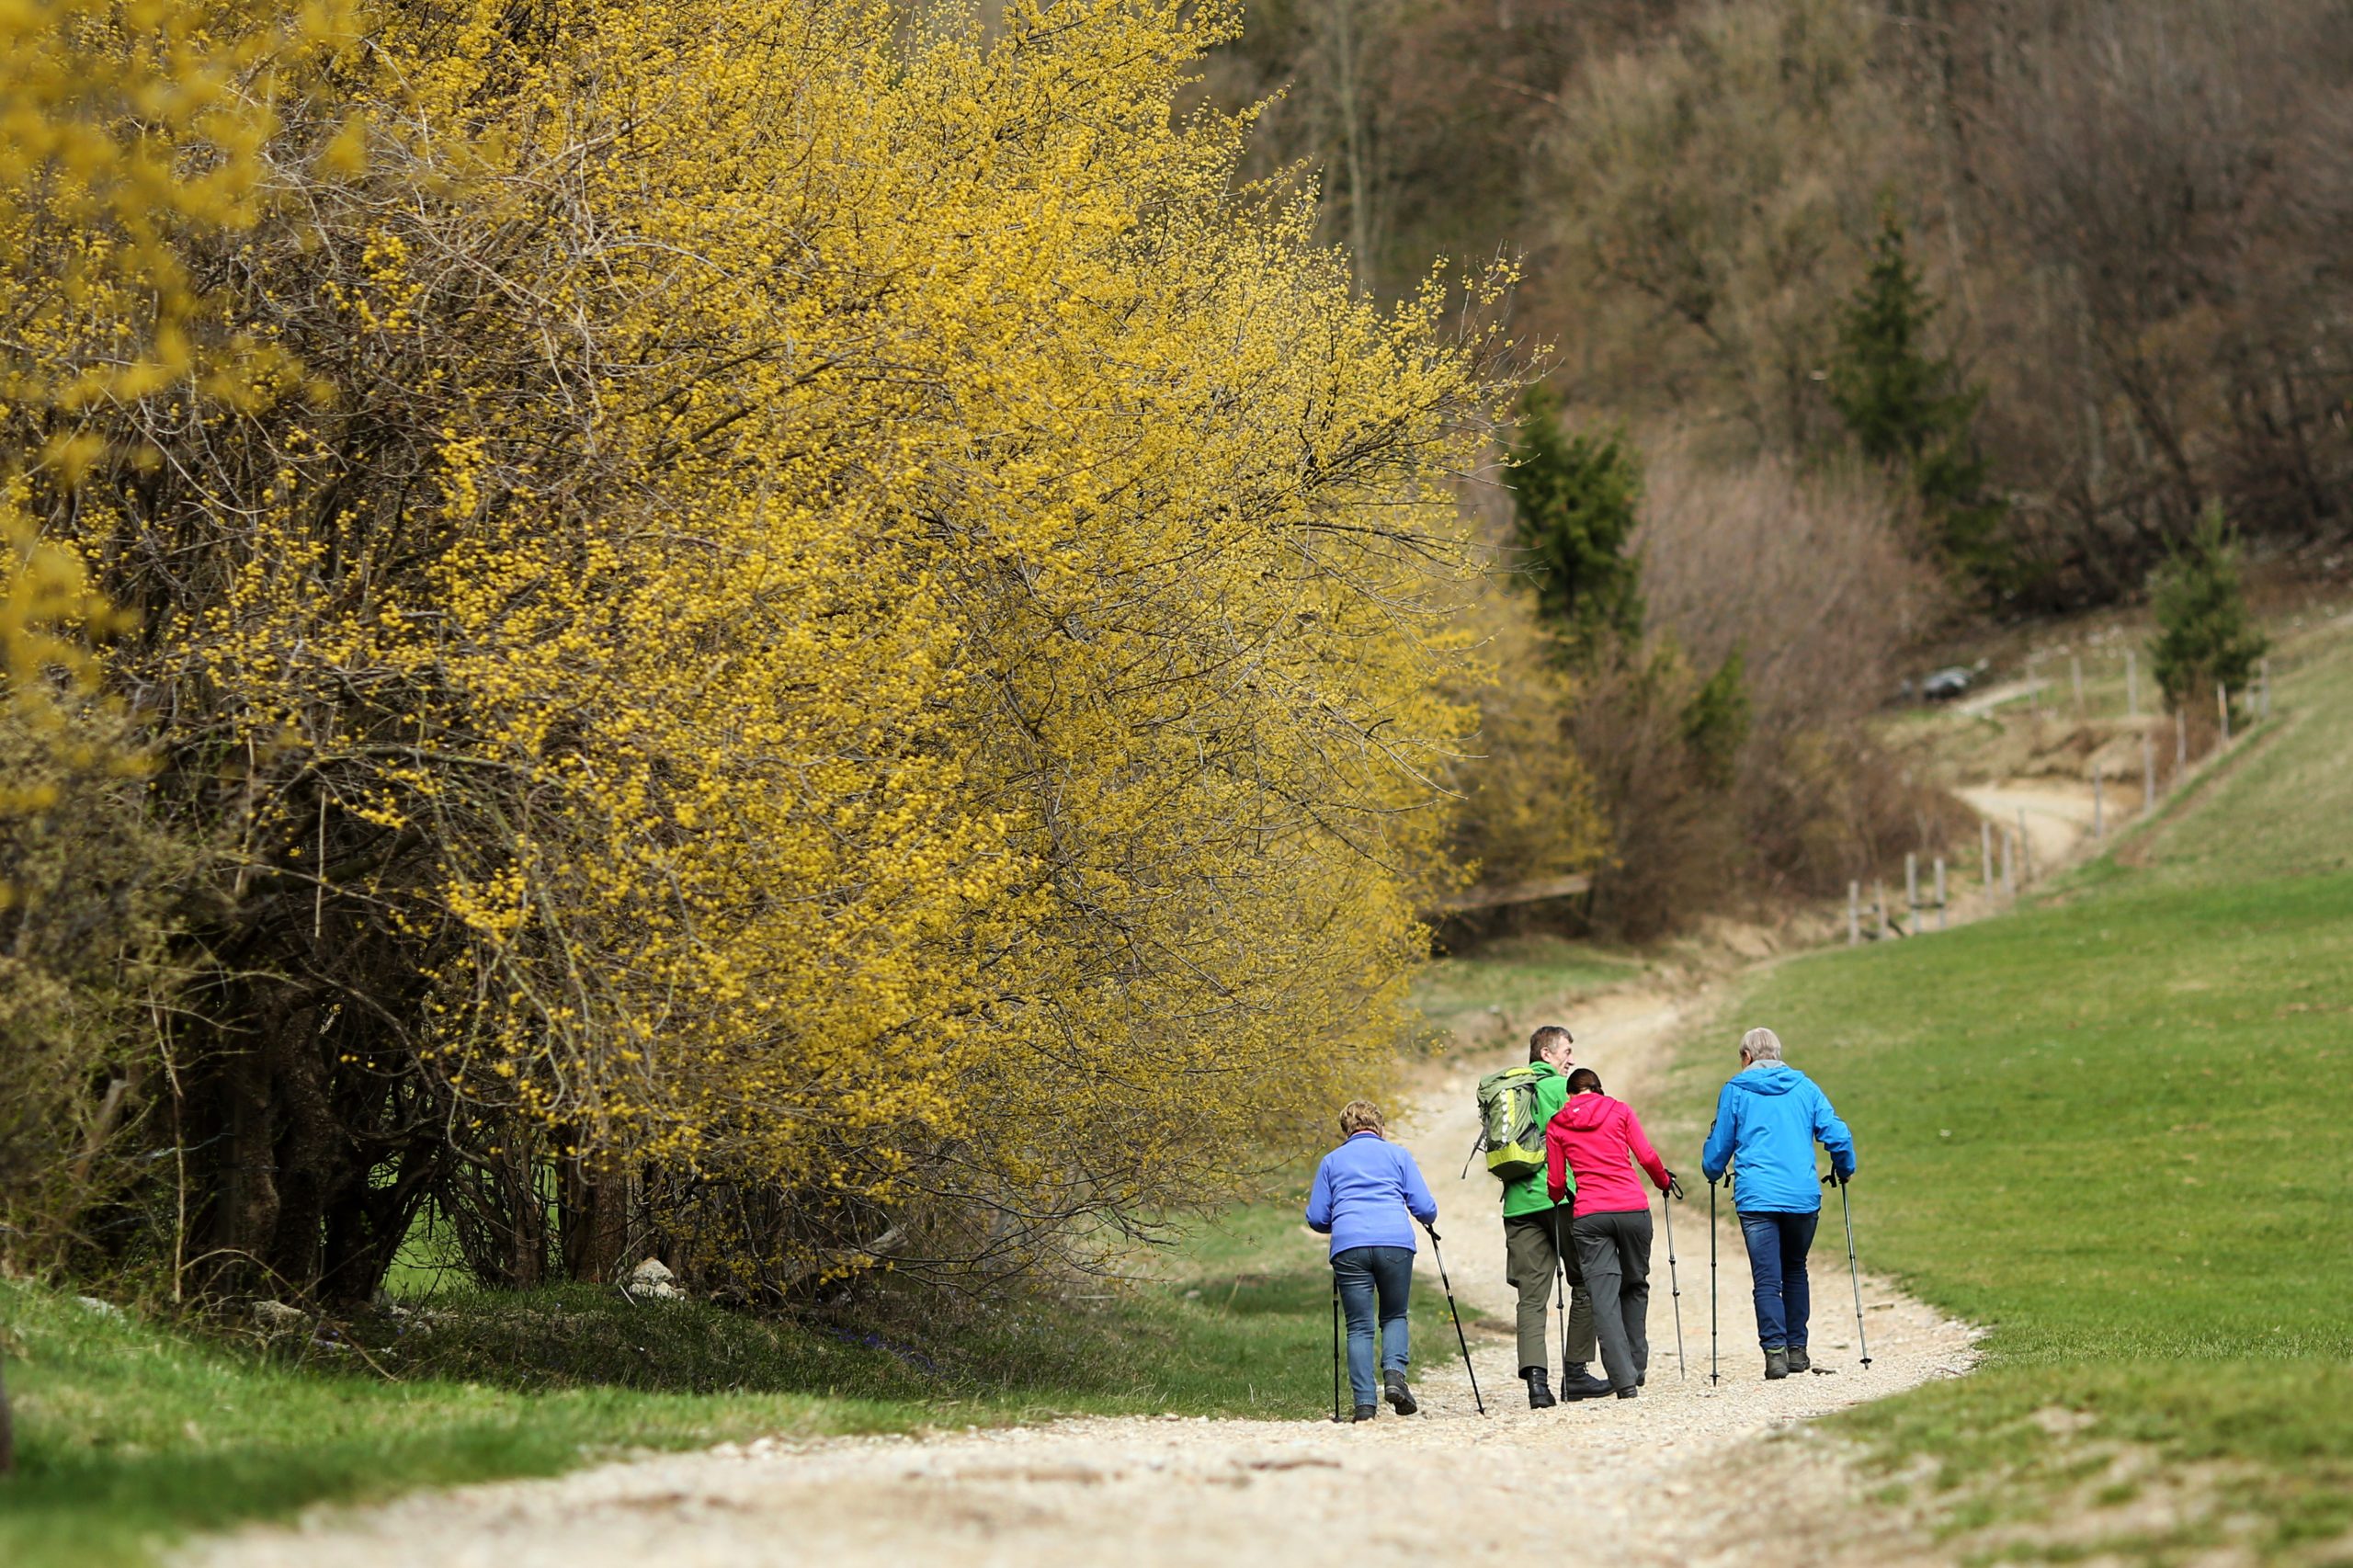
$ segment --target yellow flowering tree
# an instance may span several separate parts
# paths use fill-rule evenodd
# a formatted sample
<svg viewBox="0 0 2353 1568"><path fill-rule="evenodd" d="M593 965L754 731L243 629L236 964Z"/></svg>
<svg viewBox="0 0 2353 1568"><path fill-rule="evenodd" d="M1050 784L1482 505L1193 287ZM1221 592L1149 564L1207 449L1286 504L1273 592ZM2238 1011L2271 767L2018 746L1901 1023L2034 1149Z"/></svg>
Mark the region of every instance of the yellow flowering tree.
<svg viewBox="0 0 2353 1568"><path fill-rule="evenodd" d="M1438 288L1392 312L1359 301L1300 208L1234 187L1242 124L1173 112L1188 71L1231 17L1163 0L1086 0L1017 10L994 43L971 20L834 0L642 7L594 1L517 15L493 5L387 4L246 48L253 178L243 207L165 220L155 269L188 280L174 324L109 309L158 372L10 407L30 511L139 618L107 670L156 725L155 808L226 843L183 1125L201 1147L195 1254L340 1296L371 1290L421 1202L438 1199L485 1275L529 1283L552 1262L595 1276L642 1244L711 1278L777 1290L859 1268L999 1269L1212 1194L1384 1052L1446 829L1442 789L1469 715L1440 695L1462 549L1451 488L1495 413L1490 337L1450 330ZM47 241L129 226L19 177L14 212ZM73 462L49 429L73 406Z"/></svg>

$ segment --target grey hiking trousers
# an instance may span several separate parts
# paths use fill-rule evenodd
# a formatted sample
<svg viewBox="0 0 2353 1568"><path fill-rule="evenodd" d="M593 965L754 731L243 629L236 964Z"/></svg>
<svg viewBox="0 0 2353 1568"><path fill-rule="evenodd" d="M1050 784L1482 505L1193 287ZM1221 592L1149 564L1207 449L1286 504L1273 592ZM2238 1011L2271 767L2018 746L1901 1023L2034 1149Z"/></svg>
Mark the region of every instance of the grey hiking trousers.
<svg viewBox="0 0 2353 1568"><path fill-rule="evenodd" d="M1555 1251L1555 1213L1561 1247L1566 1253L1570 1288L1566 1359L1572 1364L1589 1364L1597 1350L1592 1301L1584 1285L1572 1238L1570 1212L1564 1206L1552 1212L1505 1217L1506 1279L1518 1291L1517 1319L1519 1369L1549 1367L1549 1320L1560 1253Z"/></svg>
<svg viewBox="0 0 2353 1568"><path fill-rule="evenodd" d="M1647 1209L1640 1210L1597 1213L1576 1217L1573 1226L1575 1249L1591 1301L1602 1359L1611 1386L1619 1392L1632 1388L1646 1371L1649 1354L1646 1329L1649 1263L1653 1234L1653 1218Z"/></svg>

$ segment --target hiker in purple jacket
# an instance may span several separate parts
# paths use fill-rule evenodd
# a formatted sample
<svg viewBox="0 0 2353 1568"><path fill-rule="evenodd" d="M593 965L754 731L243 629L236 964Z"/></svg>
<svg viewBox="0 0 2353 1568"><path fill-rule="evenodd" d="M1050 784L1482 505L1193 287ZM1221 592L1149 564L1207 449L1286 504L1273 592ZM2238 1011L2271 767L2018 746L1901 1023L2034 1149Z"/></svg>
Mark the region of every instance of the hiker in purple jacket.
<svg viewBox="0 0 2353 1568"><path fill-rule="evenodd" d="M1344 1142L1320 1162L1304 1213L1310 1229L1331 1237L1330 1257L1347 1321L1347 1359L1356 1421L1372 1420L1378 1409L1374 1376L1376 1301L1386 1398L1398 1415L1412 1415L1418 1408L1408 1385L1408 1301L1415 1251L1413 1221L1434 1225L1438 1205L1410 1153L1386 1140L1381 1111L1360 1099L1346 1106L1338 1121Z"/></svg>

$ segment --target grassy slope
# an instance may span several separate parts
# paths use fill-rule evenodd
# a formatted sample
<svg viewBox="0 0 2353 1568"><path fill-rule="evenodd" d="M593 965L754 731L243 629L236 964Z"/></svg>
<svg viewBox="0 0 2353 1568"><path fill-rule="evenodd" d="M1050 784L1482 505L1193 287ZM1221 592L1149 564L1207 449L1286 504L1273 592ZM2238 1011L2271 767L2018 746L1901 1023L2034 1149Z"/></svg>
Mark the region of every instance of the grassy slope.
<svg viewBox="0 0 2353 1568"><path fill-rule="evenodd" d="M179 1534L289 1514L313 1503L369 1500L421 1485L549 1473L631 1449L682 1449L764 1435L806 1436L1037 1419L1063 1414L1175 1413L1300 1418L1325 1412L1331 1395L1327 1274L1288 1195L1202 1225L1144 1284L938 1314L884 1308L863 1323L764 1323L694 1303L631 1308L612 1292L582 1286L503 1296L443 1293L429 1305L430 1318L347 1324L392 1381L331 1348L275 1349L102 1315L40 1287L0 1280L0 1342L17 1403L20 1474L0 1483L0 1564L139 1563ZM1440 1298L1415 1302L1416 1333L1427 1354L1449 1337ZM871 1332L890 1318L923 1326Z"/></svg>
<svg viewBox="0 0 2353 1568"><path fill-rule="evenodd" d="M1495 1008L1515 1013L1532 1006L1563 1001L1640 978L1644 968L1637 957L1602 953L1590 945L1540 934L1501 938L1483 944L1474 956L1434 965L1417 984L1415 1002L1427 1017L1443 1024Z"/></svg>
<svg viewBox="0 0 2353 1568"><path fill-rule="evenodd" d="M1738 1005L1741 1022L1770 1022L1832 1090L1864 1147L1857 1217L1869 1258L1945 1308L1994 1326L1985 1369L1849 1416L1893 1467L1929 1460L1940 1516L1981 1552L2070 1558L2103 1546L2137 1561L2173 1562L2226 1540L2264 1558L2346 1560L2353 1497L2353 1187L2344 1153L2353 1096L2353 653L2341 649L2280 683L2287 716L2167 821L2054 889L2026 912L1925 941L1811 958L1763 975ZM1713 1052L1688 1082L1721 1075Z"/></svg>

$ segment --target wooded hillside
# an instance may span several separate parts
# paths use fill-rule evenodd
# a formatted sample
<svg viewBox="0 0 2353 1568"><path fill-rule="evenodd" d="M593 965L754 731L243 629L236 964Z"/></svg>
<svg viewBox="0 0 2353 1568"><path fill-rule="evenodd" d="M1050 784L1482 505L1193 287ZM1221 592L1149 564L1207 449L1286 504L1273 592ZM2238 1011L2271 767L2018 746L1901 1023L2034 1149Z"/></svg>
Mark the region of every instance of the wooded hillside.
<svg viewBox="0 0 2353 1568"><path fill-rule="evenodd" d="M1553 385L1592 417L1686 431L1713 460L1824 457L1857 446L1836 393L1841 323L1891 214L1935 311L1924 345L1975 403L1967 455L1982 457L1984 500L1999 507L1996 546L1966 574L1973 601L1999 612L2083 605L2131 595L2214 500L2250 535L2287 543L2345 537L2353 388L2353 147L2343 85L2353 68L2353 17L2323 0L1919 0L1890 9L1836 0L1717 0L1654 5L1532 4L1525 0L1277 0L1252 8L1250 32L1222 57L1212 88L1232 103L1288 87L1266 118L1258 166L1321 169L1323 232L1351 245L1376 292L1409 288L1433 255L1527 254L1519 322L1559 347Z"/></svg>

